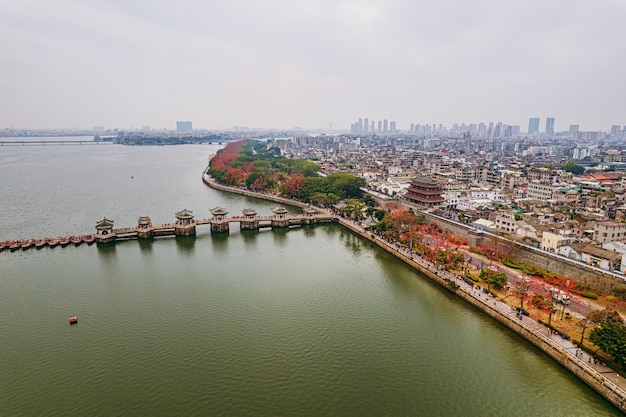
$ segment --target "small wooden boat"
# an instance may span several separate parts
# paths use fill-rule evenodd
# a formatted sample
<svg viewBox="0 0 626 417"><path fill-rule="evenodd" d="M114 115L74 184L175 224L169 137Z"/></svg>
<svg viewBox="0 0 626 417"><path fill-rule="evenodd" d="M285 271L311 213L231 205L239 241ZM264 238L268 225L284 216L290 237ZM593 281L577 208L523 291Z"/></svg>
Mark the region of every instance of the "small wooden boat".
<svg viewBox="0 0 626 417"><path fill-rule="evenodd" d="M21 248L21 243L19 241L15 241L10 247L11 252L12 251L15 251Z"/></svg>
<svg viewBox="0 0 626 417"><path fill-rule="evenodd" d="M76 246L78 246L82 244L83 243L83 239L82 236L75 236L71 238L71 242Z"/></svg>
<svg viewBox="0 0 626 417"><path fill-rule="evenodd" d="M62 247L65 247L70 244L70 239L66 237L62 238L61 238L59 242Z"/></svg>
<svg viewBox="0 0 626 417"><path fill-rule="evenodd" d="M54 239L49 239L48 244L51 248L53 248L57 246L60 242L58 238L52 238Z"/></svg>
<svg viewBox="0 0 626 417"><path fill-rule="evenodd" d="M47 243L46 240L37 240L36 239L35 244L36 249L40 249L44 247Z"/></svg>
<svg viewBox="0 0 626 417"><path fill-rule="evenodd" d="M95 241L95 236L93 235L89 235L85 237L84 240L88 245L92 245Z"/></svg>
<svg viewBox="0 0 626 417"><path fill-rule="evenodd" d="M70 317L69 320L69 324L76 324L77 322L77 318L75 315L74 317Z"/></svg>
<svg viewBox="0 0 626 417"><path fill-rule="evenodd" d="M21 246L22 249L25 250L30 249L34 244L34 240L30 239L31 240L26 240L22 241Z"/></svg>

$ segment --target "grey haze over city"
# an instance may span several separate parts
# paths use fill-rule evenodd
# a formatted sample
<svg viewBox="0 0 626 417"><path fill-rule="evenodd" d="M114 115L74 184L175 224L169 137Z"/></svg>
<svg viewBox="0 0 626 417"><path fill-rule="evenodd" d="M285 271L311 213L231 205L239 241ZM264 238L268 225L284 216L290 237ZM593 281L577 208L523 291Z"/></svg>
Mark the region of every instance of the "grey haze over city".
<svg viewBox="0 0 626 417"><path fill-rule="evenodd" d="M333 1L268 0L196 1L133 0L89 1L0 0L0 128L90 128L97 125L109 128L173 128L176 120L192 120L195 128L222 129L237 125L264 128L325 128L346 129L359 117L396 120L400 130L412 123L468 123L498 121L527 127L529 117L556 117L556 130L566 130L569 124L579 124L582 130L607 130L612 124L626 124L626 84L624 78L626 43L623 26L626 15L626 3L622 0L518 0L440 1L407 0Z"/></svg>

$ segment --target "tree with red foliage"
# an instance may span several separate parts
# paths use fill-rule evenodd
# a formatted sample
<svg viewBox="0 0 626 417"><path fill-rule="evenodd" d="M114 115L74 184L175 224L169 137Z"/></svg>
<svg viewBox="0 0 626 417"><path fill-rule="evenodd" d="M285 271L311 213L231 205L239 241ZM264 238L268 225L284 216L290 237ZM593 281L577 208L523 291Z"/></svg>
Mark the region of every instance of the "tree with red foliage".
<svg viewBox="0 0 626 417"><path fill-rule="evenodd" d="M301 187L305 180L304 175L296 174L289 178L284 181L284 194L288 196L293 197L297 196L299 192Z"/></svg>
<svg viewBox="0 0 626 417"><path fill-rule="evenodd" d="M224 180L229 184L237 186L245 182L248 174L244 172L242 168L228 168L224 176Z"/></svg>
<svg viewBox="0 0 626 417"><path fill-rule="evenodd" d="M264 190L268 187L269 183L268 179L263 176L259 176L261 177L256 178L249 187L252 190L256 191L260 191Z"/></svg>

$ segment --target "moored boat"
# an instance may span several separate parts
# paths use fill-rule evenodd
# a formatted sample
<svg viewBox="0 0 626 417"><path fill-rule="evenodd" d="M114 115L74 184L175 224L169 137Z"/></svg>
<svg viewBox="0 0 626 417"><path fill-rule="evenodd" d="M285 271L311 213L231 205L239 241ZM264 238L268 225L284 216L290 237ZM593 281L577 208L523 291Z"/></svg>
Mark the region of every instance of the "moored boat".
<svg viewBox="0 0 626 417"><path fill-rule="evenodd" d="M47 241L45 239L35 240L35 247L38 249L40 249L47 245Z"/></svg>
<svg viewBox="0 0 626 417"><path fill-rule="evenodd" d="M30 248L34 245L34 240L32 239L28 240L26 240L22 241L21 246L22 249L25 250L29 249Z"/></svg>
<svg viewBox="0 0 626 417"><path fill-rule="evenodd" d="M68 237L64 237L60 239L59 243L62 247L66 247L70 243L70 239Z"/></svg>
<svg viewBox="0 0 626 417"><path fill-rule="evenodd" d="M69 323L72 324L76 324L77 322L77 318L75 315L74 317L70 317L69 319Z"/></svg>
<svg viewBox="0 0 626 417"><path fill-rule="evenodd" d="M84 240L88 245L92 245L95 241L95 236L93 235L89 235L85 237Z"/></svg>
<svg viewBox="0 0 626 417"><path fill-rule="evenodd" d="M10 250L13 251L17 250L21 248L21 242L19 241L14 241L14 243L10 246Z"/></svg>
<svg viewBox="0 0 626 417"><path fill-rule="evenodd" d="M81 236L74 236L71 238L71 242L76 246L78 246L83 243L83 237Z"/></svg>
<svg viewBox="0 0 626 417"><path fill-rule="evenodd" d="M49 239L48 242L49 247L53 248L57 246L60 242L58 238L51 238L53 239Z"/></svg>

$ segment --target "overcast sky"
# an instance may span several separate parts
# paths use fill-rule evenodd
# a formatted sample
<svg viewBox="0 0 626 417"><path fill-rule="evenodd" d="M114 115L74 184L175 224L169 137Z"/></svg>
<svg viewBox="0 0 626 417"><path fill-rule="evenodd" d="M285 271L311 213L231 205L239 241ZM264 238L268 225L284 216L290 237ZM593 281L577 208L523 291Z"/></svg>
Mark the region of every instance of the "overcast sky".
<svg viewBox="0 0 626 417"><path fill-rule="evenodd" d="M577 123L581 130L608 130L612 124L626 125L626 0L375 0L367 1L315 0L174 0L0 0L0 128L129 127L175 128L175 120L192 120L195 128L228 128L236 126L289 128L293 127L346 129L359 117L396 120L399 129L407 128L411 122L444 124L498 121L518 125L526 132L529 117L540 117L543 131L546 114L555 117L557 132Z"/></svg>

